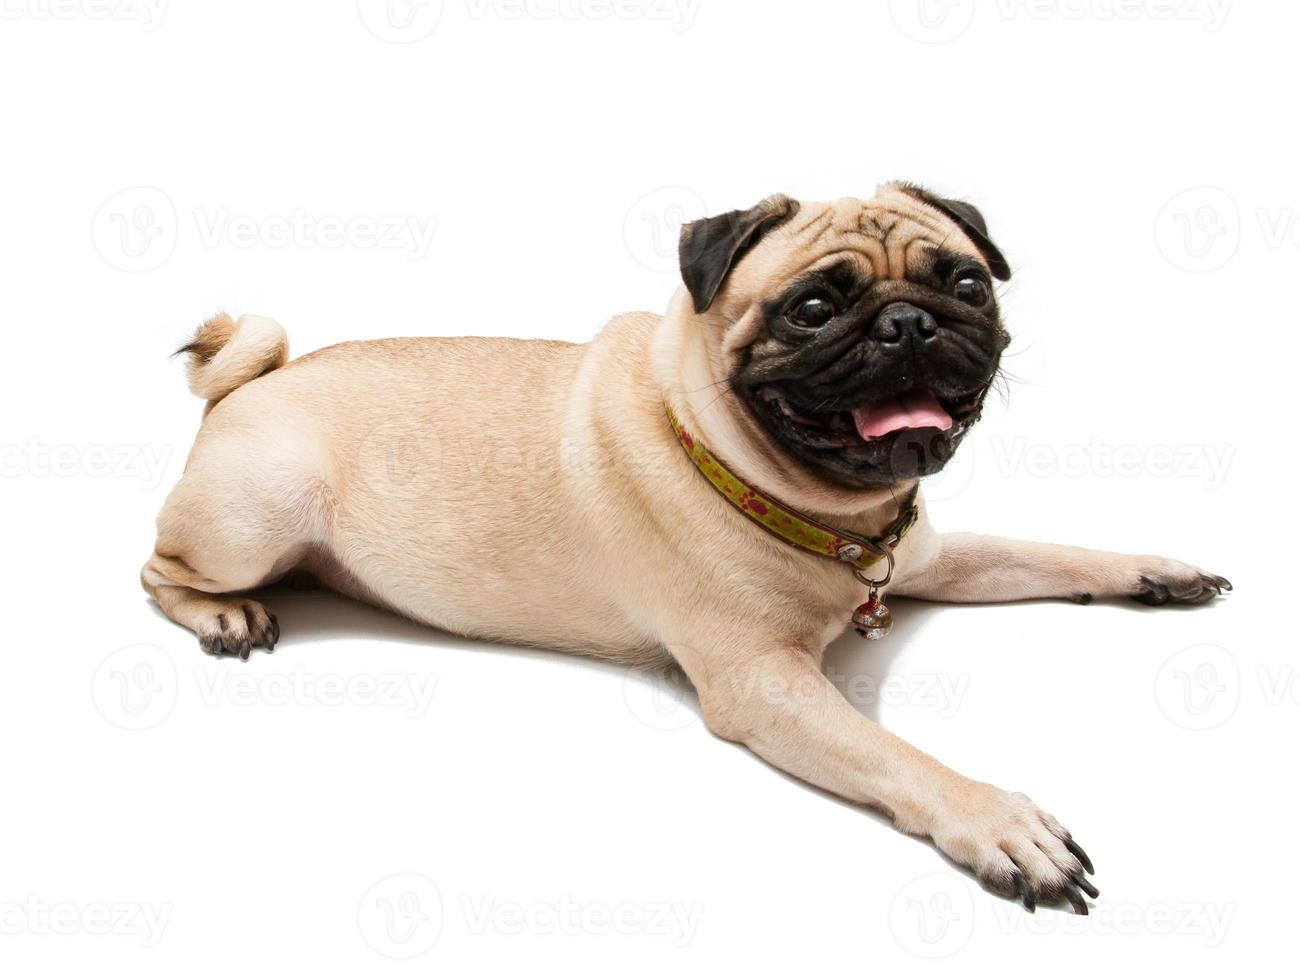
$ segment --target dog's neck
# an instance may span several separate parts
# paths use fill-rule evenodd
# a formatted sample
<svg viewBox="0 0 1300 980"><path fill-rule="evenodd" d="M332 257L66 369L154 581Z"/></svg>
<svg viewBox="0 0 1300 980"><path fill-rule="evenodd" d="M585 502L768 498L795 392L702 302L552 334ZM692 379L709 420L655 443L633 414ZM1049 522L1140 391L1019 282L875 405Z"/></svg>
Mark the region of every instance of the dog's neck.
<svg viewBox="0 0 1300 980"><path fill-rule="evenodd" d="M781 452L733 391L721 361L707 335L708 326L692 315L689 295L681 289L656 330L652 343L652 361L655 380L666 404L678 419L749 485L819 519L867 536L878 535L897 518L900 502L906 500L912 484L875 489L854 489L837 485Z"/></svg>

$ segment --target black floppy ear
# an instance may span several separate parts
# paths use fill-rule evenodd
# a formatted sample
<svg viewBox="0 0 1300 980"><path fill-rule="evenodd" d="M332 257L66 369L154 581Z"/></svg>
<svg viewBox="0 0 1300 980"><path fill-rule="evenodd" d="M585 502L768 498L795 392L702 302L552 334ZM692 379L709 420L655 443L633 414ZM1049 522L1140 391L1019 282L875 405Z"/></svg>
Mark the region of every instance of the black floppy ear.
<svg viewBox="0 0 1300 980"><path fill-rule="evenodd" d="M679 257L682 279L693 299L696 313L703 313L708 309L734 266L769 232L792 218L799 210L799 203L784 195L776 195L743 212L739 210L700 220L683 226L679 241Z"/></svg>
<svg viewBox="0 0 1300 980"><path fill-rule="evenodd" d="M942 198L917 185L904 183L898 186L902 191L940 211L959 225L980 251L994 276L1003 281L1011 279L1011 269L1006 259L989 237L987 224L981 212L973 205L965 201Z"/></svg>

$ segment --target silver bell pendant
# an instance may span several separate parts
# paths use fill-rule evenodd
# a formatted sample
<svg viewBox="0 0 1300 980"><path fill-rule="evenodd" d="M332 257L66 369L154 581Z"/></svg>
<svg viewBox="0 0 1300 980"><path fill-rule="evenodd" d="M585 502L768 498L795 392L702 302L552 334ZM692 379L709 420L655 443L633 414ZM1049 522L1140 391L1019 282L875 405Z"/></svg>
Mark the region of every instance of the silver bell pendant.
<svg viewBox="0 0 1300 980"><path fill-rule="evenodd" d="M893 626L893 615L880 597L880 590L891 582L895 564L892 546L868 543L872 551L886 559L886 573L882 579L870 579L862 570L854 567L853 575L869 589L868 600L856 608L851 619L853 627L860 637L872 640L882 639L889 635ZM841 560L854 561L861 557L863 549L859 546L851 544L840 549L839 556Z"/></svg>
<svg viewBox="0 0 1300 980"><path fill-rule="evenodd" d="M860 637L872 640L884 639L891 631L893 626L893 614L874 591L866 602L856 608L852 617L853 627Z"/></svg>

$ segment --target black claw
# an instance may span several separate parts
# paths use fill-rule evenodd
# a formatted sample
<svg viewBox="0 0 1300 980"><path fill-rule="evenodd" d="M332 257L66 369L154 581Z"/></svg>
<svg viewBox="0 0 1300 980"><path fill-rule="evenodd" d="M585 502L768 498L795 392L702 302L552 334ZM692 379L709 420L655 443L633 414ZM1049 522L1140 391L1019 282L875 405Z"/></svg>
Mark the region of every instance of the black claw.
<svg viewBox="0 0 1300 980"><path fill-rule="evenodd" d="M1094 885L1081 875L1072 872L1071 878L1076 885L1090 898L1096 900L1100 894L1099 890Z"/></svg>
<svg viewBox="0 0 1300 980"><path fill-rule="evenodd" d="M1025 908L1032 913L1036 911L1036 901L1033 892L1023 874L1018 871L1013 874L1012 879L1021 900Z"/></svg>
<svg viewBox="0 0 1300 980"><path fill-rule="evenodd" d="M251 652L251 645L249 639L245 639L241 641L238 652L241 661L245 661L249 660Z"/></svg>
<svg viewBox="0 0 1300 980"><path fill-rule="evenodd" d="M1063 889L1063 893L1069 902L1075 914L1085 916L1089 914L1088 908L1082 897L1076 889L1071 885L1065 885Z"/></svg>
<svg viewBox="0 0 1300 980"><path fill-rule="evenodd" d="M1089 875L1095 875L1095 870L1092 861L1084 850L1074 841L1072 837L1067 836L1063 841L1067 849L1081 864Z"/></svg>
<svg viewBox="0 0 1300 980"><path fill-rule="evenodd" d="M1078 604L1086 606L1091 604L1095 597L1090 593L1082 593L1075 596L1073 600Z"/></svg>
<svg viewBox="0 0 1300 980"><path fill-rule="evenodd" d="M1229 593L1233 591L1233 586L1231 582L1225 578L1221 577L1217 577L1217 583L1220 593L1227 592Z"/></svg>

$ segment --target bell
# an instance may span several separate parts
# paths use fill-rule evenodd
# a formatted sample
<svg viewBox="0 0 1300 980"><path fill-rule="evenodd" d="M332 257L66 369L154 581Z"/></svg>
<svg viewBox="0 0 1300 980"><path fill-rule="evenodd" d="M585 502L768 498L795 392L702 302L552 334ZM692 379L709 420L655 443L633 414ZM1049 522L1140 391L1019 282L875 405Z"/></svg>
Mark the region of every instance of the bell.
<svg viewBox="0 0 1300 980"><path fill-rule="evenodd" d="M893 625L892 613L877 596L873 596L855 610L851 620L855 630L862 638L874 640L882 639L890 633Z"/></svg>

